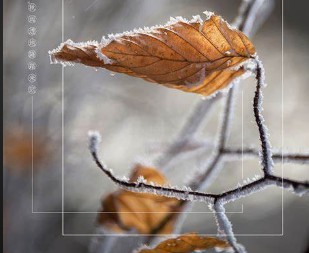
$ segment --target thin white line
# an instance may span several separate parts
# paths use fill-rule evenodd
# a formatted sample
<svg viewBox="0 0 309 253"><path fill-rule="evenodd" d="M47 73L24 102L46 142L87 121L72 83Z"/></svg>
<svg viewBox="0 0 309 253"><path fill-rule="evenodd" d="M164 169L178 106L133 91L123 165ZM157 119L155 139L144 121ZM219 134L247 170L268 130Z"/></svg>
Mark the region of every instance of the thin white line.
<svg viewBox="0 0 309 253"><path fill-rule="evenodd" d="M47 214L45 213L52 214L59 214L63 213L70 214L72 213L77 214L95 214L104 213L108 214L117 213L117 214L122 213L167 213L165 214L174 213L180 213L197 214L204 214L209 213L213 214L215 212L199 212L195 211L189 212L152 212L89 212L69 211L63 211L65 212L59 211L36 211L32 213L43 214ZM242 214L243 212L243 204L242 206L242 210L240 211L236 211L224 212L227 213L233 213L233 214L237 213Z"/></svg>
<svg viewBox="0 0 309 253"><path fill-rule="evenodd" d="M62 66L62 72L61 70L62 76L62 115L61 119L62 123L62 139L61 143L62 147L62 155L61 159L62 171L62 207L62 231L64 231L64 223L63 219L64 209L64 66Z"/></svg>
<svg viewBox="0 0 309 253"><path fill-rule="evenodd" d="M283 150L284 144L284 101L284 57L284 0L282 0L282 25L282 43L282 67L281 73L282 85L281 99L282 105L282 120L281 124L282 130L282 140L281 138L282 145L281 143L282 147L281 150ZM282 188L282 196L281 200L282 204L282 234L284 234L284 194L283 187ZM282 185L283 185L284 163L283 165L283 155L282 153L281 162L281 167Z"/></svg>
<svg viewBox="0 0 309 253"><path fill-rule="evenodd" d="M241 98L241 138L242 142L241 147L242 151L241 168L242 180L244 180L244 157L243 153L244 141L244 136L243 134L244 130L243 123L244 125L243 114L243 91L242 89ZM242 214L243 212L243 203L242 205Z"/></svg>
<svg viewBox="0 0 309 253"><path fill-rule="evenodd" d="M61 37L62 39L62 43L64 40L64 0L62 0L62 27L61 25L62 29Z"/></svg>
<svg viewBox="0 0 309 253"><path fill-rule="evenodd" d="M244 130L243 123L244 123L243 116L243 89L242 91L242 95L241 108L241 112L242 128L241 126L242 132L241 136L242 142L241 146L242 148L242 164L241 162L242 170L242 179L244 179L244 157L243 153L244 141L244 133L243 135Z"/></svg>
<svg viewBox="0 0 309 253"><path fill-rule="evenodd" d="M62 234L62 236L72 237L75 236L75 237L80 236L90 236L103 237L107 236L107 237L111 236L126 237L132 237L149 236L161 236L159 237L165 236L169 236L173 235L174 236L179 236L184 234L125 234L127 235L121 234L72 234L66 233L68 234ZM263 237L272 236L283 236L283 234L232 234L235 236L259 236ZM199 236L218 236L217 232L216 234L199 234Z"/></svg>
<svg viewBox="0 0 309 253"><path fill-rule="evenodd" d="M62 234L64 234L64 66L62 66L61 71L62 98L62 105L61 103L62 109L62 115L61 119L62 127L62 139L61 143L62 147L62 156L61 160L62 166L62 204L62 215L61 219L62 225ZM62 43L64 40L64 0L62 0L61 4L62 8Z"/></svg>

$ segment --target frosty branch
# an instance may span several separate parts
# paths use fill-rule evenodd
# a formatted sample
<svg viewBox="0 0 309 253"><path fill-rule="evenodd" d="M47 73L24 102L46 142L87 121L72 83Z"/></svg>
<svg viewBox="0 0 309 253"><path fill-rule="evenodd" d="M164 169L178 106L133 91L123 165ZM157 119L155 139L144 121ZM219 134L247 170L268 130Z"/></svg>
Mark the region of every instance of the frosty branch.
<svg viewBox="0 0 309 253"><path fill-rule="evenodd" d="M210 194L192 190L186 187L182 189L176 186L164 186L156 185L153 183L144 181L128 182L128 180L119 178L99 160L96 147L97 147L99 142L98 133L90 133L90 148L91 154L96 164L106 175L109 178L120 187L126 190L142 193L151 193L171 198L176 198L181 200L198 201L214 204L215 202L220 201L226 203L233 201L239 198L244 197L264 189L265 187L273 185L279 186L285 188L291 188L296 194L305 194L309 189L309 182L300 182L271 175L266 175L262 178L245 185L236 188L230 191L219 194Z"/></svg>
<svg viewBox="0 0 309 253"><path fill-rule="evenodd" d="M263 99L261 90L264 85L265 87L265 78L264 69L261 62L257 59L256 60L256 77L257 83L256 88L253 105L253 109L256 123L258 127L259 135L261 143L261 161L263 169L264 175L267 175L272 174L273 163L270 142L268 138L268 135L266 127L264 123L264 119L261 112L262 110L262 101Z"/></svg>
<svg viewBox="0 0 309 253"><path fill-rule="evenodd" d="M305 153L297 153L283 152L273 151L272 154L272 158L274 162L278 162L291 163L308 164L309 162L309 154ZM249 148L245 147L243 149L239 148L225 148L223 151L223 156L225 156L229 158L233 158L234 157L238 159L239 156L243 154L244 158L249 157L259 157L259 152L257 149L248 147Z"/></svg>
<svg viewBox="0 0 309 253"><path fill-rule="evenodd" d="M265 80L264 68L256 55L251 58L257 66L253 71L256 78L256 89L253 101L253 111L258 131L261 144L261 150L247 148L242 150L230 148L226 145L229 133L233 107L233 102L235 95L235 84L231 87L226 98L221 128L218 140L216 143L213 155L205 164L204 170L194 176L188 187L165 186L157 185L142 179L132 182L126 179L119 178L100 161L97 154L99 139L98 134L94 133L90 134L90 150L94 160L97 165L106 175L110 179L120 187L126 190L141 193L150 193L180 200L179 206L189 209L192 205L187 202L199 201L211 204L217 221L219 234L225 236L234 251L241 253L246 252L245 248L237 243L236 239L233 233L232 226L225 213L224 205L230 202L250 195L263 190L271 186L277 186L286 189L290 189L296 194L300 195L308 193L309 189L309 182L301 182L273 175L273 171L274 161L281 161L307 163L309 159L308 154L284 154L276 153L272 154L269 138L262 114L262 90ZM261 161L261 169L263 173L262 177L244 185L220 194L212 194L203 191L212 181L221 168L224 156L229 157L238 156L239 154L250 156L259 156ZM159 168L166 170L171 160L181 152L183 146L187 144L198 129L214 102L219 100L220 96L204 101L197 105L195 110L191 115L175 141L170 145L156 163ZM259 15L261 23L261 10L265 3L263 0L255 0L253 1L244 1L236 23L240 30L249 35L255 30L254 22ZM156 233L174 216L170 213L152 232ZM179 222L183 220L183 215Z"/></svg>
<svg viewBox="0 0 309 253"><path fill-rule="evenodd" d="M213 148L213 144L208 142L204 142L188 141L183 140L177 142L178 148L177 149L178 153L176 152L173 154L168 154L169 160L166 161L163 171L167 171L168 169L176 167L182 161L189 158L193 158L197 155L206 150ZM259 150L254 147L243 146L245 147L224 147L221 151L221 158L231 160L248 159L259 158L260 154ZM273 162L276 163L288 163L309 164L309 152L297 152L283 151L273 148L272 154ZM171 146L177 143L174 141ZM181 148L180 143L184 143Z"/></svg>

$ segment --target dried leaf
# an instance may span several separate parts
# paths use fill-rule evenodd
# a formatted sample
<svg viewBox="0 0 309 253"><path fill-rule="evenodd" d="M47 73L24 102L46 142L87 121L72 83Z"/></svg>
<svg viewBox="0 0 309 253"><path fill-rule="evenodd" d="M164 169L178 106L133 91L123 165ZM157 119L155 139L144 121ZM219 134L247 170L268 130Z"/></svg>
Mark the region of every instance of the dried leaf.
<svg viewBox="0 0 309 253"><path fill-rule="evenodd" d="M147 248L143 248L135 253L191 253L189 252L204 250L216 248L228 248L229 244L225 241L214 237L200 236L194 233L187 233L175 238L168 239L158 244L155 248L151 249Z"/></svg>
<svg viewBox="0 0 309 253"><path fill-rule="evenodd" d="M105 68L111 71L142 78L148 81L164 85L168 87L201 94L205 96L210 95L226 87L231 81L245 72L241 66L249 59L254 57L255 53L254 47L248 38L241 32L232 28L219 16L207 13L208 18L203 22L198 15L189 21L179 18L173 19L164 26L140 29L115 35L110 35L108 39L103 38L101 43L93 41L86 43L74 43L70 40L64 43L57 49L50 52L52 63L81 63L88 66Z"/></svg>
<svg viewBox="0 0 309 253"><path fill-rule="evenodd" d="M123 190L119 190L110 194L103 199L102 204L102 213L99 214L98 219L98 223L118 232L135 229L140 233L145 233L143 234L151 233L170 212L176 211L175 208L177 206L178 200L162 196L158 196L150 194L130 192ZM163 175L160 172L153 168L137 165L134 169L130 179L131 182L135 182L141 175L149 182L153 182L159 185L167 184L167 182ZM172 219L158 232L163 233L168 233L172 232L173 226L175 219Z"/></svg>
<svg viewBox="0 0 309 253"><path fill-rule="evenodd" d="M31 172L32 163L34 163L34 169L39 169L41 164L47 161L51 155L51 147L48 145L43 136L37 133L32 140L32 132L26 130L12 127L12 128L6 131L4 137L4 152L3 150L4 158L4 166L9 169L20 172L25 172L23 173Z"/></svg>

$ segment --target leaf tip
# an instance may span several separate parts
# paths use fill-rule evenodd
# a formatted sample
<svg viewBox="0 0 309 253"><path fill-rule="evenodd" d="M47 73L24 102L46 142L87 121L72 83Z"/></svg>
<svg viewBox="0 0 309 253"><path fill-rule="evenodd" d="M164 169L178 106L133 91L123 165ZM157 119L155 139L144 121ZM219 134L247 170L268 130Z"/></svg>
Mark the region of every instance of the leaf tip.
<svg viewBox="0 0 309 253"><path fill-rule="evenodd" d="M70 63L59 59L57 56L62 50L66 44L72 43L73 41L69 39L65 42L63 42L56 48L52 50L49 50L48 52L50 60L50 64L61 64L65 66L68 65L73 65L73 63Z"/></svg>
<svg viewBox="0 0 309 253"><path fill-rule="evenodd" d="M48 52L50 59L50 63L53 64L61 64L64 66L74 66L76 62L77 63L78 63L82 62L81 55L80 55L76 53L76 49L86 49L91 47L95 48L98 47L99 43L97 41L93 40L90 41L77 43L72 41L71 39L66 40L68 41L63 42L56 48L52 50L48 51Z"/></svg>

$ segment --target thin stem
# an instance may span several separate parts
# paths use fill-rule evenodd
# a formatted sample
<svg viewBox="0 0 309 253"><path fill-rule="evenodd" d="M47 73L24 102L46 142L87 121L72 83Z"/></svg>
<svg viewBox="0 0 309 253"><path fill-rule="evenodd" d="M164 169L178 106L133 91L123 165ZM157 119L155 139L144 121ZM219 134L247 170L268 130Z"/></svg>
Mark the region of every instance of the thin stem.
<svg viewBox="0 0 309 253"><path fill-rule="evenodd" d="M179 154L190 140L201 125L205 119L205 117L209 112L214 104L222 97L221 93L216 96L202 101L197 104L192 112L186 121L183 127L180 131L176 138L157 160L155 163L156 167L161 169L166 172L169 167L167 166L172 162L173 158Z"/></svg>
<svg viewBox="0 0 309 253"><path fill-rule="evenodd" d="M220 200L225 204L238 199L248 196L252 194L263 190L269 186L277 186L282 187L285 189L292 189L293 193L301 195L309 193L309 182L302 182L289 179L275 176L271 175L267 175L262 178L254 181L245 185L241 186L229 191L220 194L216 196L216 200Z"/></svg>
<svg viewBox="0 0 309 253"><path fill-rule="evenodd" d="M158 226L154 228L151 232L151 234L156 234L163 229L168 222L176 215L180 215L181 216L183 214L184 210L181 209L183 209L186 205L184 204L188 203L192 203L182 200L173 208L176 210L181 210L183 211L181 212L183 213L178 213L176 214L172 212L167 215L158 225ZM175 229L174 232L175 233L177 233Z"/></svg>
<svg viewBox="0 0 309 253"><path fill-rule="evenodd" d="M190 190L190 189L183 190L172 186L161 186L153 184L149 184L142 182L133 182L115 177L111 170L107 169L99 159L97 153L98 139L92 135L90 138L90 148L91 154L97 166L115 183L122 188L133 192L144 193L149 193L163 196L171 198L176 198L182 201L197 201L212 204L219 200L223 203L227 203L229 202L262 190L270 185L276 185L288 189L292 189L297 194L301 194L308 193L309 186L309 182L300 182L292 180L271 175L265 175L264 177L253 182L226 192L219 194L213 194Z"/></svg>
<svg viewBox="0 0 309 253"><path fill-rule="evenodd" d="M152 184L147 184L143 182L128 182L130 181L120 179L114 176L111 170L107 169L100 161L97 155L98 143L100 138L98 134L92 134L90 137L90 150L93 158L98 167L114 182L122 188L133 192L144 193L150 193L171 198L176 198L180 200L174 210L178 210L191 208L192 204L186 205L187 201L199 201L213 204L215 212L214 214L217 221L219 231L225 236L235 253L246 253L245 249L242 245L238 244L232 229L232 225L225 212L224 205L229 202L242 198L262 190L273 185L285 188L286 189L292 189L295 194L301 195L309 193L309 182L300 182L267 174L264 177L253 182L226 192L219 194L211 194L189 190L182 190L175 187L165 187ZM173 217L175 217L174 213L169 213L152 232L154 234L158 233ZM183 222L186 217L183 212L178 218L178 221ZM149 244L152 240L152 236L145 238ZM180 225L176 223L175 227L179 229Z"/></svg>
<svg viewBox="0 0 309 253"><path fill-rule="evenodd" d="M282 187L286 189L292 189L294 193L299 195L308 194L309 192L309 183L308 181L304 182L297 181L279 177L271 175L267 175L266 179L272 182L272 184L277 186Z"/></svg>
<svg viewBox="0 0 309 253"><path fill-rule="evenodd" d="M297 163L301 165L309 164L309 153L305 151L306 152L299 153L283 151L273 148L272 154L272 158L274 163ZM221 156L230 160L232 159L239 160L240 155L245 159L259 157L259 150L253 147L246 147L242 148L236 147L225 147L221 152ZM190 147L190 151L182 149L178 154L173 157L173 161L168 164L169 167L171 164L175 167L178 164L182 162L186 159L193 158L197 155L201 154L205 150L213 148L213 144L198 143L194 143L195 147L191 148ZM178 158L176 161L175 157Z"/></svg>
<svg viewBox="0 0 309 253"><path fill-rule="evenodd" d="M218 149L220 153L222 150L225 146L228 138L230 125L231 120L235 93L235 86L233 85L230 89L227 96L224 108L222 121L220 135L219 134Z"/></svg>
<svg viewBox="0 0 309 253"><path fill-rule="evenodd" d="M176 198L182 200L199 201L208 203L212 203L217 195L209 194L201 192L188 190L183 190L176 187L171 186L167 187L153 184L149 184L144 182L131 182L127 180L121 179L115 176L112 171L105 166L99 159L97 155L97 151L98 141L95 136L91 136L90 141L90 148L91 154L96 164L105 174L109 178L116 184L120 187L126 190L133 191L131 192L149 193L164 196L171 198Z"/></svg>
<svg viewBox="0 0 309 253"><path fill-rule="evenodd" d="M218 201L214 205L214 215L217 223L219 236L225 236L230 245L233 249L235 253L246 253L245 249L242 245L238 244L233 231L232 228L232 224L229 220L225 212L225 209L223 204Z"/></svg>
<svg viewBox="0 0 309 253"><path fill-rule="evenodd" d="M189 184L189 187L193 188L191 189L200 190L205 189L208 185L213 179L216 173L218 167L220 167L219 165L221 161L221 153L219 152L213 155L206 167L206 169L204 169L202 173L198 174L195 176L194 177Z"/></svg>
<svg viewBox="0 0 309 253"><path fill-rule="evenodd" d="M267 187L273 184L273 182L264 177L262 178L257 180L234 189L220 194L216 197L217 201L218 199L220 200L225 204L235 200L238 199L245 197L252 194L263 190Z"/></svg>
<svg viewBox="0 0 309 253"><path fill-rule="evenodd" d="M264 69L262 64L256 57L256 78L257 82L255 94L253 101L253 109L256 123L258 127L259 135L261 143L261 158L262 168L265 175L272 174L273 164L271 149L271 146L268 137L267 129L265 124L264 123L264 119L262 113L261 115L262 107L262 103L263 99L262 92L261 90L264 85L265 79Z"/></svg>
<svg viewBox="0 0 309 253"><path fill-rule="evenodd" d="M274 162L295 163L304 164L308 164L309 162L309 154L307 153L298 153L282 152L274 151L272 154L272 158ZM243 153L244 157L248 156L255 157L259 156L259 151L254 148L242 148L244 149L236 148L225 148L223 152L224 152L224 156L230 157L237 156L237 157Z"/></svg>
<svg viewBox="0 0 309 253"><path fill-rule="evenodd" d="M253 1L255 0L249 0L247 4L248 4L247 11L244 12L244 17L245 15L246 19L240 26L240 30L242 31L249 36L251 36L253 32L254 29L255 31L255 24L254 24L258 16L260 16L261 20L263 15L264 16L264 20L266 19L265 14L266 13L261 13L261 7L265 4L265 0L259 0ZM244 1L244 5L246 5L246 1ZM269 1L271 0L266 0Z"/></svg>

